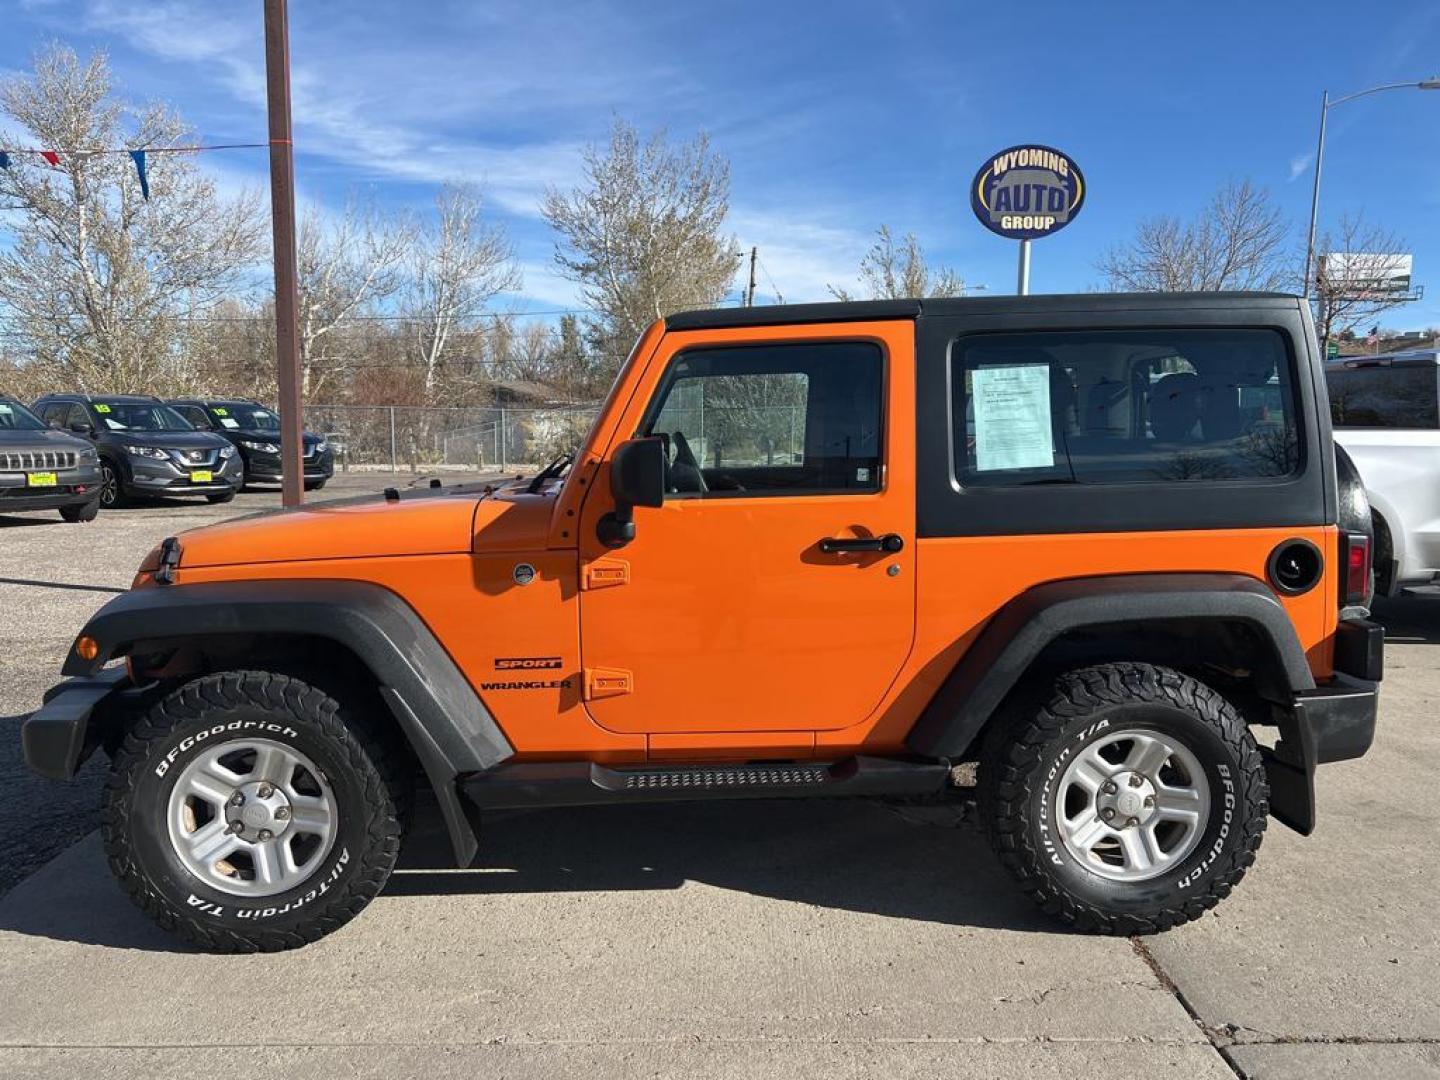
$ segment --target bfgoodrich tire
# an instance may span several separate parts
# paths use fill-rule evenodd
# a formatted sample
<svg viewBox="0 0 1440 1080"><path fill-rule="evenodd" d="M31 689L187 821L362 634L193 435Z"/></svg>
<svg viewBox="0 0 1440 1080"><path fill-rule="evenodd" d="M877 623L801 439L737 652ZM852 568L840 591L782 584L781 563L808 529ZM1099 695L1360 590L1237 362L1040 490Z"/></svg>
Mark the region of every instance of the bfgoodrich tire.
<svg viewBox="0 0 1440 1080"><path fill-rule="evenodd" d="M102 837L112 870L135 903L162 927L205 949L218 952L276 951L310 943L346 924L378 894L393 869L401 837L399 806L403 805L408 772L378 736L367 732L363 715L346 715L332 696L295 678L259 670L212 674L189 682L155 704L127 735L114 756L104 798Z"/></svg>
<svg viewBox="0 0 1440 1080"><path fill-rule="evenodd" d="M980 810L1000 861L1045 911L1080 929L1109 934L1139 934L1163 930L1195 918L1227 896L1253 862L1266 825L1268 792L1261 757L1249 730L1233 705L1211 688L1177 671L1147 664L1117 662L1062 674L1040 708L992 731L981 759Z"/></svg>

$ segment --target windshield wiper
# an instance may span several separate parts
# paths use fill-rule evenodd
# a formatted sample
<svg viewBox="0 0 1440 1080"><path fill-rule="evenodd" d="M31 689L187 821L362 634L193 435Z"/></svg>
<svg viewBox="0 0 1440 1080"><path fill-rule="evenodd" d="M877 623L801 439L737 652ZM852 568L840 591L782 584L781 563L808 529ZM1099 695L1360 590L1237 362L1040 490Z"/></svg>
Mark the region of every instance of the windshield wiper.
<svg viewBox="0 0 1440 1080"><path fill-rule="evenodd" d="M574 452L566 452L555 459L543 468L530 482L526 489L527 493L538 493L546 481L558 476L566 470L574 460Z"/></svg>

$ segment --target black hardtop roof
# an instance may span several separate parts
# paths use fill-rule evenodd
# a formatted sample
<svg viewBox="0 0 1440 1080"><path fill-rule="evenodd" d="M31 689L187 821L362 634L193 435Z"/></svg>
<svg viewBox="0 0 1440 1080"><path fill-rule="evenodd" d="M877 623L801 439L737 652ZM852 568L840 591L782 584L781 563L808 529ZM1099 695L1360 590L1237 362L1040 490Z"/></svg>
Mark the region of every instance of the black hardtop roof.
<svg viewBox="0 0 1440 1080"><path fill-rule="evenodd" d="M198 405L204 407L239 405L252 405L265 408L259 401L237 397L178 397L166 399L166 404L175 404Z"/></svg>
<svg viewBox="0 0 1440 1080"><path fill-rule="evenodd" d="M80 402L110 401L123 402L163 403L158 396L150 395L124 394L93 394L74 392L57 392L42 395L36 401L47 400L58 400Z"/></svg>
<svg viewBox="0 0 1440 1080"><path fill-rule="evenodd" d="M1161 309L1199 310L1233 306L1290 308L1303 301L1296 295L1278 292L1180 292L1045 294L1022 296L983 296L952 298L874 300L693 310L666 317L666 329L673 331L792 324L904 319L925 316L944 316Z"/></svg>

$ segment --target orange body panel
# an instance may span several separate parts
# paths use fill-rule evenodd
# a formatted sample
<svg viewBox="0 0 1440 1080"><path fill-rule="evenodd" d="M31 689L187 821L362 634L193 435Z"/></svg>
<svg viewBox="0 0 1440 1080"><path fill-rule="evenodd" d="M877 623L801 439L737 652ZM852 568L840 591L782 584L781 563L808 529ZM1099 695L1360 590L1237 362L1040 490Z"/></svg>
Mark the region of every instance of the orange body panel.
<svg viewBox="0 0 1440 1080"><path fill-rule="evenodd" d="M725 760L897 752L916 719L975 636L1002 606L1030 587L1062 577L1217 570L1265 579L1265 559L1281 539L1307 537L1337 562L1334 527L915 539L915 325L902 321L664 333L657 323L640 339L566 481L534 495L512 482L485 496L448 492L394 502L325 506L196 530L184 535L180 585L227 580L338 579L372 581L404 597L449 652L514 745L518 759ZM880 344L887 360L883 487L878 493L676 500L636 512L637 539L618 552L595 540L595 522L613 508L606 462L616 444L633 436L671 357L691 345L863 340ZM1284 601L1317 679L1329 678L1338 601L1333 571L1311 592ZM820 538L892 533L906 540L901 553L821 556L814 547Z"/></svg>
<svg viewBox="0 0 1440 1080"><path fill-rule="evenodd" d="M878 716L841 731L819 733L816 752L863 748L875 753L899 749L916 718L977 634L1001 607L1027 589L1057 578L1121 574L1211 571L1248 574L1264 582L1266 558L1281 540L1302 536L1329 553L1337 551L1337 530L1330 527L1292 530L1275 529L1073 534L1050 536L935 538L919 542L916 648ZM1338 609L1334 574L1328 574L1320 586L1301 596L1282 598L1317 679L1330 677L1330 650Z"/></svg>

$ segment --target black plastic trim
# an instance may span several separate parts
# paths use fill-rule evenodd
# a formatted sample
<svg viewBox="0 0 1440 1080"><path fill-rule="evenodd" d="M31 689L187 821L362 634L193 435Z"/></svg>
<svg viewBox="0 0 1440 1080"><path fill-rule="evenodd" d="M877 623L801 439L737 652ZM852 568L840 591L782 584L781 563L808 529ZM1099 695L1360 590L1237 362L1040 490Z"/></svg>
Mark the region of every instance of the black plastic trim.
<svg viewBox="0 0 1440 1080"><path fill-rule="evenodd" d="M1321 764L1356 759L1367 753L1373 743L1378 711L1379 691L1376 682L1337 675L1331 684L1297 694L1295 708L1299 725L1309 730L1314 764Z"/></svg>
<svg viewBox="0 0 1440 1080"><path fill-rule="evenodd" d="M948 762L916 761L858 756L833 762L821 761L745 764L681 763L624 768L584 762L514 763L468 778L463 785L466 798L482 809L554 806L604 805L613 803L782 798L935 794L947 785L950 769Z"/></svg>
<svg viewBox="0 0 1440 1080"><path fill-rule="evenodd" d="M1335 636L1333 666L1338 673L1366 681L1377 682L1383 678L1385 632L1382 626L1367 619L1343 619L1338 623Z"/></svg>
<svg viewBox="0 0 1440 1080"><path fill-rule="evenodd" d="M964 758L978 733L1048 644L1068 633L1085 628L1177 620L1239 622L1250 626L1272 649L1273 657L1292 693L1315 688L1315 683L1294 628L1281 602L1265 584L1253 578L1228 574L1157 574L1080 578L1048 583L1029 589L1000 609L969 648L919 718L906 741L911 752L927 757Z"/></svg>
<svg viewBox="0 0 1440 1080"><path fill-rule="evenodd" d="M264 581L187 585L135 590L117 597L100 610L81 632L100 643L96 661L85 662L72 650L63 670L66 675L88 676L107 660L146 640L245 634L310 636L335 641L355 654L379 680L384 697L421 762L441 804L460 864L472 859L477 841L458 802L456 777L489 769L513 755L513 748L462 672L414 610L400 597L377 584L354 581L270 580Z"/></svg>
<svg viewBox="0 0 1440 1080"><path fill-rule="evenodd" d="M46 691L43 706L22 722L21 735L24 758L28 767L34 772L49 779L67 780L73 777L94 744L87 744L90 717L105 700L130 685L125 666L116 666L90 676L68 680Z"/></svg>
<svg viewBox="0 0 1440 1080"><path fill-rule="evenodd" d="M1266 565L1266 579L1277 593L1288 596L1298 596L1310 591L1324 578L1326 564L1324 556L1317 545L1304 538L1289 538L1276 545L1267 558ZM1301 547L1315 558L1315 568L1313 576L1299 586L1288 586L1281 581L1277 569L1277 565L1281 557L1292 547Z"/></svg>

